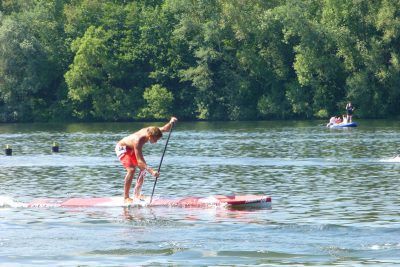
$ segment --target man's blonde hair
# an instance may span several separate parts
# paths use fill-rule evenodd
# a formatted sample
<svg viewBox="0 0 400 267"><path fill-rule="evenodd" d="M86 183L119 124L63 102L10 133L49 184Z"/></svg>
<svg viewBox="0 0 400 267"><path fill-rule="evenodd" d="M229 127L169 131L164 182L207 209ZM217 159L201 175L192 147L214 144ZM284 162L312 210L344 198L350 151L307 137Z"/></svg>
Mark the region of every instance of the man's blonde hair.
<svg viewBox="0 0 400 267"><path fill-rule="evenodd" d="M163 135L161 130L159 129L161 128L155 127L149 127L147 130L147 132L149 135L158 139L160 139L162 136Z"/></svg>

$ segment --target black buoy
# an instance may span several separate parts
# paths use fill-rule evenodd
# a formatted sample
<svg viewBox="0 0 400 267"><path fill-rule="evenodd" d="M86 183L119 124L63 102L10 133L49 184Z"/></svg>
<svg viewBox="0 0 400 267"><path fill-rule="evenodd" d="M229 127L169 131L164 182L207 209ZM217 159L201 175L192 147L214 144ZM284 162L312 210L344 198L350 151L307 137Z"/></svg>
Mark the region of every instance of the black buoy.
<svg viewBox="0 0 400 267"><path fill-rule="evenodd" d="M12 154L12 150L11 146L7 145L6 144L5 153L6 156L11 156Z"/></svg>
<svg viewBox="0 0 400 267"><path fill-rule="evenodd" d="M57 142L53 142L52 148L52 152L58 153L59 151L59 144Z"/></svg>

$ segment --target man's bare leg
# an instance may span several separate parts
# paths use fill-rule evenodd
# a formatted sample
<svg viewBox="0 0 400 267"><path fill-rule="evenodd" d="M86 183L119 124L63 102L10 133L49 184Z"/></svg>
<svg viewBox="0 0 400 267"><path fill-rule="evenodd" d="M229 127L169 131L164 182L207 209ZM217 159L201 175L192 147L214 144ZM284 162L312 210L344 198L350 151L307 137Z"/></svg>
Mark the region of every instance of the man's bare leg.
<svg viewBox="0 0 400 267"><path fill-rule="evenodd" d="M146 172L145 170L139 172L137 180L135 186L134 190L134 194L135 198L140 199L140 195Z"/></svg>
<svg viewBox="0 0 400 267"><path fill-rule="evenodd" d="M124 184L124 197L125 201L131 201L133 200L129 198L129 193L131 186L135 171L135 168L127 168L127 173L125 177Z"/></svg>

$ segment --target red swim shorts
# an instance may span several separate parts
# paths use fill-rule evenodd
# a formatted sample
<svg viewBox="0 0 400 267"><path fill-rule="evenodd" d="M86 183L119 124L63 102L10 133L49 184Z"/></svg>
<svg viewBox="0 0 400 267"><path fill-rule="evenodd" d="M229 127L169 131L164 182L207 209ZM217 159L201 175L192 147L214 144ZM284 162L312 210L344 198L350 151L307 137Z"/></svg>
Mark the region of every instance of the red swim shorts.
<svg viewBox="0 0 400 267"><path fill-rule="evenodd" d="M125 146L121 146L117 145L115 149L117 155L120 161L125 168L134 167L138 165L137 160L135 155L134 150L129 147Z"/></svg>

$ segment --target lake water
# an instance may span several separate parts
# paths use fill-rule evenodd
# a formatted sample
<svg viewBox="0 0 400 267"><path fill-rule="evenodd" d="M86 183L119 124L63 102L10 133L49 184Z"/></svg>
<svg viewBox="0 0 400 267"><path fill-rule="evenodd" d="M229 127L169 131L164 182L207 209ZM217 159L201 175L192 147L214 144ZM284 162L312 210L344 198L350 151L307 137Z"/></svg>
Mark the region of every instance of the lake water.
<svg viewBox="0 0 400 267"><path fill-rule="evenodd" d="M400 133L400 122L386 121L359 121L359 127L348 129L327 129L322 121L179 123L172 133L155 192L155 196L210 196L216 194L264 194L272 196L272 208L257 210L231 210L223 208L193 209L185 208L29 208L16 207L12 202L27 202L36 198L98 197L122 195L124 171L114 153L115 143L127 134L149 124L141 123L43 124L0 124L0 143L2 150L0 157L0 266L166 266L247 265L282 266L292 265L303 266L400 266L400 160L392 158L399 153ZM149 165L157 168L165 143L166 136L157 145L145 144L144 154ZM148 175L142 192L150 196L154 180ZM13 146L13 156L5 157L3 148L7 143ZM51 146L54 141L60 143L60 154L51 154Z"/></svg>

